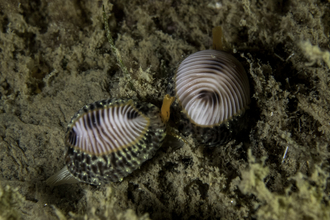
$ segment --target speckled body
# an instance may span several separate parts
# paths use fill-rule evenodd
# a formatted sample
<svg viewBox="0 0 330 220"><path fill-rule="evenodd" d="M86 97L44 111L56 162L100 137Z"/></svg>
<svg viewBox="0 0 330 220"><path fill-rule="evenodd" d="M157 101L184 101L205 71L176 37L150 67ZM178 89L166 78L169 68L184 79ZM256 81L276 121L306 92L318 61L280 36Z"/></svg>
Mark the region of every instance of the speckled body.
<svg viewBox="0 0 330 220"><path fill-rule="evenodd" d="M198 143L205 145L212 146L225 144L246 127L247 119L244 115L250 101L249 94L249 89L248 81L247 76L242 66L233 56L228 54L229 56L225 58L230 60L230 65L232 65L234 70L239 69L242 73L239 80L242 81L242 89L245 85L245 88L241 90L248 93L244 95L246 100L243 106L233 113L232 116L226 118L226 119L212 125L201 125L193 121L184 108L182 103L177 94L176 82L177 72L170 78L167 93L172 96L177 97L173 104L171 108L171 118L176 124L178 128L183 134L187 136L193 133L193 138L195 138ZM220 51L208 50L202 52L210 53L211 60L218 58L213 55L215 51L216 54ZM186 66L194 65L194 60L187 62ZM227 63L222 60L220 60L221 67ZM212 66L209 71L214 73L214 66ZM194 69L193 72L197 72L197 74L204 74L199 72ZM224 52L219 52L222 54L227 54ZM206 62L210 62L209 58Z"/></svg>
<svg viewBox="0 0 330 220"><path fill-rule="evenodd" d="M111 99L93 103L85 106L76 113L69 124L66 134L66 145L68 149L66 157L66 164L69 171L75 178L87 183L95 185L99 185L110 181L115 182L121 181L124 177L128 175L138 168L144 162L152 157L161 146L166 133L166 125L161 121L158 108L151 104L138 101L115 99ZM78 147L72 144L73 143L72 138L73 139L72 129L77 121L86 114L93 111L111 108L114 106L121 106L124 105L131 105L135 108L136 114L142 115L150 120L150 122L144 133L133 143L129 145L112 151L113 152L102 154L97 154L83 151ZM91 122L96 124L97 119L93 118Z"/></svg>

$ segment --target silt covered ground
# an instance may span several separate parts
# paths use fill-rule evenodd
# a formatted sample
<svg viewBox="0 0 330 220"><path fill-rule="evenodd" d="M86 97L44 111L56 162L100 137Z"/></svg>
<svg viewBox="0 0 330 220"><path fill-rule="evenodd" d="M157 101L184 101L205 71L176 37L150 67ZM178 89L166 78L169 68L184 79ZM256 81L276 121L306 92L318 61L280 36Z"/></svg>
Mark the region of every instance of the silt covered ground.
<svg viewBox="0 0 330 220"><path fill-rule="evenodd" d="M1 0L0 5L0 219L236 219L330 219L329 191L330 87L330 2L325 0L281 1L256 1L152 0L85 1L47 0L29 1ZM249 128L226 145L211 148L198 145L191 136L186 138L188 143L169 135L155 157L147 162L120 183L111 183L98 187L82 184L63 185L49 188L44 181L64 166L64 137L67 125L74 113L84 105L110 97L133 98L152 103L159 107L165 94L168 80L183 59L194 52L212 48L212 29L220 25L224 31L225 49L241 61L249 77L251 88L252 102L248 111L250 119ZM106 10L112 35L129 74L122 73L106 39L102 15L102 4ZM175 126L171 130L180 136Z"/></svg>

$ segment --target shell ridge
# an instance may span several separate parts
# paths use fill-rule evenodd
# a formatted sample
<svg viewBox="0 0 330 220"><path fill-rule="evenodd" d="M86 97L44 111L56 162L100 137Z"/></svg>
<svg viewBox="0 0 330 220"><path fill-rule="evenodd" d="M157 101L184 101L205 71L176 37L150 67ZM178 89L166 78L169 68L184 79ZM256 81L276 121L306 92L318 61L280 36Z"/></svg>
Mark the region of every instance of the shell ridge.
<svg viewBox="0 0 330 220"><path fill-rule="evenodd" d="M107 140L109 140L109 144L108 149L109 147L109 152L114 151L115 151L115 144L113 140L114 140L114 138L112 134L110 129L111 127L109 119L109 114L110 108L107 108L103 110L104 119L103 120L104 126L103 126L105 130L105 134L107 134Z"/></svg>
<svg viewBox="0 0 330 220"><path fill-rule="evenodd" d="M99 149L99 154L104 154L102 153L107 152L106 145L107 144L103 141L101 140L104 140L103 130L102 123L98 124L98 121L96 120L92 123L93 125L93 131L94 137L96 140L97 145L94 147ZM94 119L96 119L96 115L99 110L95 110L90 114L94 115Z"/></svg>

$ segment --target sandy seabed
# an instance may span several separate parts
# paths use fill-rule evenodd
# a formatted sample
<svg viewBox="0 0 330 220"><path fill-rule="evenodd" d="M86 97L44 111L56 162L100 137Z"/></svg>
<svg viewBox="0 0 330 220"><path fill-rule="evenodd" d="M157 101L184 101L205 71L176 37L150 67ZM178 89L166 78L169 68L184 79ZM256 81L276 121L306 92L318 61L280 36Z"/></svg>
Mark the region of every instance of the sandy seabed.
<svg viewBox="0 0 330 220"><path fill-rule="evenodd" d="M330 2L325 0L273 1L154 0L82 1L75 0L31 1L1 0L0 5L0 219L232 219L330 219L329 191L330 87ZM45 180L63 167L65 150L64 138L67 125L74 113L84 105L110 97L135 98L160 106L166 91L168 80L183 59L194 52L212 48L212 28L216 26L222 26L224 35L225 49L241 61L249 76L252 98L249 113L250 121L248 129L224 146L208 147L198 145L192 137L187 137L187 144L169 135L156 155L120 183L111 183L96 187L81 183L54 187L46 186ZM129 74L125 76L118 66L105 35L101 5L105 6L112 36ZM176 126L171 129L180 136ZM285 160L282 155L288 149Z"/></svg>

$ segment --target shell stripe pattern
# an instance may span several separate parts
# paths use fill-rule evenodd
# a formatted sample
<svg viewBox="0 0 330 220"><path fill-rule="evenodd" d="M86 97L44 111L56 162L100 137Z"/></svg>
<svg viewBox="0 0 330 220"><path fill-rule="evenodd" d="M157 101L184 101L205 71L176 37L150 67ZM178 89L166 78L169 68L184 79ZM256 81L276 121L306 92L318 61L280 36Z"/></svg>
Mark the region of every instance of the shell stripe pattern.
<svg viewBox="0 0 330 220"><path fill-rule="evenodd" d="M120 181L125 177L140 167L142 163L151 158L161 146L166 135L166 126L162 121L159 108L152 104L139 101L120 99L110 99L93 103L82 108L75 114L69 123L65 141L67 148L66 161L67 169L77 180L94 185L100 185L109 181L116 182Z"/></svg>
<svg viewBox="0 0 330 220"><path fill-rule="evenodd" d="M212 50L204 50L195 53L187 57L180 65L174 80L175 84L176 95L180 103L183 108L183 112L189 117L192 122L200 126L208 127L212 127L220 124L245 110L250 101L250 92L248 79L243 67L236 58L229 54L222 51Z"/></svg>
<svg viewBox="0 0 330 220"><path fill-rule="evenodd" d="M119 105L93 110L81 115L75 122L69 135L68 140L69 144L76 148L78 148L82 151L94 155L102 155L111 153L136 144L145 134L150 122L148 118L140 112L131 104Z"/></svg>

